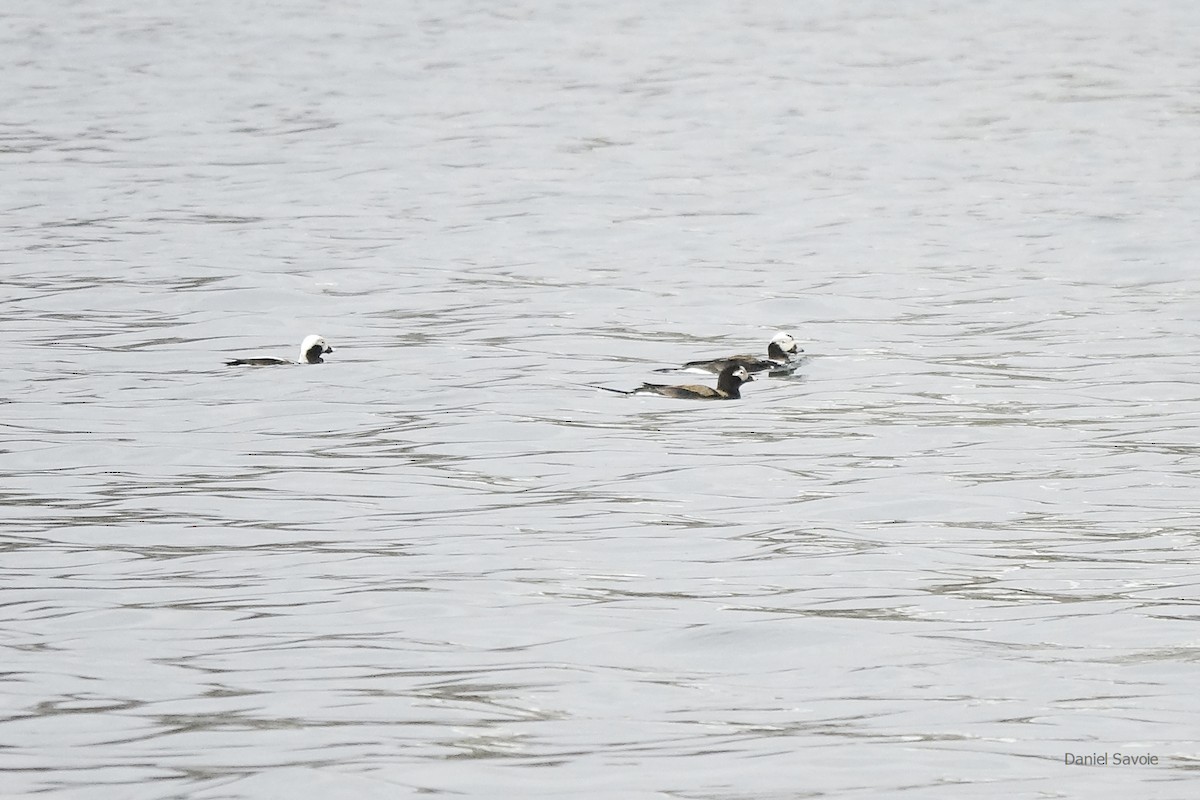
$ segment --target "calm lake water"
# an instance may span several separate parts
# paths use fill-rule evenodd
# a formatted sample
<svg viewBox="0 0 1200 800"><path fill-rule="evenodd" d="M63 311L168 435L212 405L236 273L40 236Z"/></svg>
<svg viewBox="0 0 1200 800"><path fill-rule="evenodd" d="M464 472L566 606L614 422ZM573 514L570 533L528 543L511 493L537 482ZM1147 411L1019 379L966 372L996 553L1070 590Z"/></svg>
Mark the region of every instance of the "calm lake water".
<svg viewBox="0 0 1200 800"><path fill-rule="evenodd" d="M114 800L403 797L700 800L827 798L1195 797L1200 789L1200 535L1200 235L1200 5L1188 2L1000 5L980 2L391 2L17 3L2 8L4 112L0 120L4 373L0 383L0 796ZM749 383L740 402L700 403L598 392L660 378L653 370L703 356L761 351L777 329L794 332L809 358L795 376ZM336 348L323 366L225 368L232 355L293 354L314 331Z"/></svg>

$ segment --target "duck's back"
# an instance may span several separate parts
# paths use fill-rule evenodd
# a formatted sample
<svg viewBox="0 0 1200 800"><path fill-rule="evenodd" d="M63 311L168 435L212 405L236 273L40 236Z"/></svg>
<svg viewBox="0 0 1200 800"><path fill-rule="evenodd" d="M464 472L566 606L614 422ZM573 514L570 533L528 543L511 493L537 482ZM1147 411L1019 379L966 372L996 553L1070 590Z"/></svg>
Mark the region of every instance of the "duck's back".
<svg viewBox="0 0 1200 800"><path fill-rule="evenodd" d="M678 386L646 383L636 392L643 393L653 393L668 397L686 399L737 399L737 394L725 392L707 386L697 385L688 385Z"/></svg>

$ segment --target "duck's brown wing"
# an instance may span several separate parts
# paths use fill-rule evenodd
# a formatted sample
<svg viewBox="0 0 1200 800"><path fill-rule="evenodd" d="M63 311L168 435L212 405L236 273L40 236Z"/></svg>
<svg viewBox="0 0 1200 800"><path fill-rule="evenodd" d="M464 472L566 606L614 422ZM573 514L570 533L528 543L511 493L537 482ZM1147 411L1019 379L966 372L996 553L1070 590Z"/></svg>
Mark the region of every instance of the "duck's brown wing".
<svg viewBox="0 0 1200 800"><path fill-rule="evenodd" d="M262 358L246 358L229 360L225 362L227 366L262 366L285 365L290 365L296 363L286 359L276 358L264 357Z"/></svg>
<svg viewBox="0 0 1200 800"><path fill-rule="evenodd" d="M645 383L637 392L652 393L668 397L684 399L728 399L726 394L708 386L696 385L689 385L677 386Z"/></svg>
<svg viewBox="0 0 1200 800"><path fill-rule="evenodd" d="M689 370L702 370L716 374L731 366L743 366L751 371L763 369L763 360L753 355L744 354L706 360L699 360L685 363L680 369Z"/></svg>

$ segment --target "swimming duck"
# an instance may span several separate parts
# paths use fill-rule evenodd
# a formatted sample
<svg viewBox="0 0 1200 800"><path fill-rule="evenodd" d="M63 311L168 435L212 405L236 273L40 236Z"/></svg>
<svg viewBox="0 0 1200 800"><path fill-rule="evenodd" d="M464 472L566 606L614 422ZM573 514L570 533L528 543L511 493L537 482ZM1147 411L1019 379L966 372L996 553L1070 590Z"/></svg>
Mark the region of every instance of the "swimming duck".
<svg viewBox="0 0 1200 800"><path fill-rule="evenodd" d="M781 331L774 336L768 346L768 357L764 359L751 355L736 355L708 360L699 360L686 363L680 367L655 370L657 372L676 372L680 371L699 372L719 374L730 366L742 366L749 372L772 371L770 372L789 371L794 368L791 362L793 357L803 352L792 335Z"/></svg>
<svg viewBox="0 0 1200 800"><path fill-rule="evenodd" d="M718 376L716 389L702 385L669 385L646 383L636 389L626 391L601 387L608 391L629 395L638 394L656 394L668 397L686 399L719 400L740 399L740 387L743 383L752 381L753 377L742 365L731 365L722 370Z"/></svg>
<svg viewBox="0 0 1200 800"><path fill-rule="evenodd" d="M300 349L300 358L299 362L281 358L269 357L239 358L226 361L226 366L262 366L279 365L310 364L323 363L322 355L334 352L322 337L316 334L305 337Z"/></svg>

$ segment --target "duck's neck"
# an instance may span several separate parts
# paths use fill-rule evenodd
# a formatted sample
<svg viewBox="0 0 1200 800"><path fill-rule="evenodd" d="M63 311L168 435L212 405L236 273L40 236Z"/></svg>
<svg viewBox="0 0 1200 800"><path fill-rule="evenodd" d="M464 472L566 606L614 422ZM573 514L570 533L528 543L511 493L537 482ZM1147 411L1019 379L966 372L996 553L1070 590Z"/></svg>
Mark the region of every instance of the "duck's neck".
<svg viewBox="0 0 1200 800"><path fill-rule="evenodd" d="M742 381L735 376L730 375L718 381L717 389L732 399L740 399L740 386Z"/></svg>

